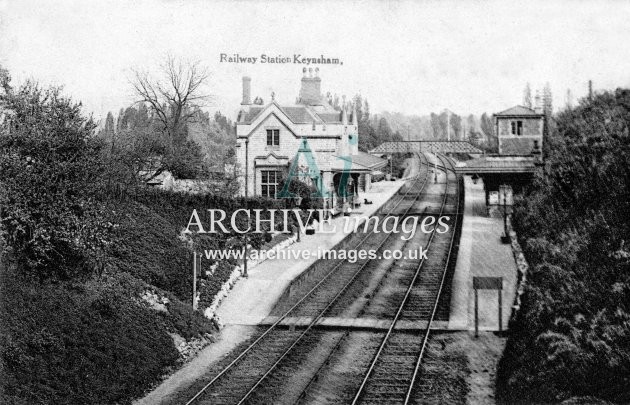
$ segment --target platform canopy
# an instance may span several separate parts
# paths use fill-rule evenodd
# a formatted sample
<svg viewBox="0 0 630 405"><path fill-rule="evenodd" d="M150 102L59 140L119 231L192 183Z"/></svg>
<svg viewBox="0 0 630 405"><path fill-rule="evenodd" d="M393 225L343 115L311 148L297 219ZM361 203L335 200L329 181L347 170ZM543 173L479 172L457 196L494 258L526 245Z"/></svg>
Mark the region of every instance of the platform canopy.
<svg viewBox="0 0 630 405"><path fill-rule="evenodd" d="M477 174L500 173L534 173L537 167L541 163L534 157L526 157L516 156L518 157L494 155L458 162L455 164L455 172L462 174Z"/></svg>
<svg viewBox="0 0 630 405"><path fill-rule="evenodd" d="M459 153L480 154L484 152L470 143L471 142L461 141L400 141L396 142L385 142L369 152L375 154L382 153L386 154L395 153L403 153L416 152L420 153L424 152L433 153Z"/></svg>

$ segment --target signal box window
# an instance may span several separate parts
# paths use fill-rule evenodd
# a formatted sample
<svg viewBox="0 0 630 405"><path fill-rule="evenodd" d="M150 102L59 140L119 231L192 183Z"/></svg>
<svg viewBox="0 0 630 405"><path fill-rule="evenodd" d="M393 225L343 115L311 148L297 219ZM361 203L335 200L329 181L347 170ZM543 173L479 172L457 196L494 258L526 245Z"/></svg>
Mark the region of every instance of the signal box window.
<svg viewBox="0 0 630 405"><path fill-rule="evenodd" d="M512 135L522 135L523 133L523 121L512 121L511 124L511 131Z"/></svg>

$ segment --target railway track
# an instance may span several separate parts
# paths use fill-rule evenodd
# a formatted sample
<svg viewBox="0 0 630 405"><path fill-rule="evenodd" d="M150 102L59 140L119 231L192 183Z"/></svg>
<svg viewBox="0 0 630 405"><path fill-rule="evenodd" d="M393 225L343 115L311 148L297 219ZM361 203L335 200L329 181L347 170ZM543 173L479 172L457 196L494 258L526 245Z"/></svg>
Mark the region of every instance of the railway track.
<svg viewBox="0 0 630 405"><path fill-rule="evenodd" d="M425 243L427 249L431 246L431 253L426 260L399 262L389 273L394 285L406 287L384 292L379 301L379 293L372 299L377 303L365 309L362 316L372 317L390 314L391 320L387 333L355 336L348 331L340 337L325 361L314 374L301 394L298 403L316 403L410 403L413 399L410 393L418 376L420 367L428 341L430 328L436 314L455 235L455 224L448 233L440 234L434 231ZM417 335L395 331L396 324L403 319L418 320L427 319L426 326L421 340ZM445 170L447 181L438 215L453 214L450 210L453 206L448 204L449 192L459 198L457 177L449 182L449 172ZM345 357L345 363L355 362L353 367L341 366L333 361L334 356ZM366 350L357 353L352 351L352 346L361 346ZM357 377L363 377L359 384L354 384L352 380ZM367 362L364 353L374 353ZM325 373L332 374L327 378L321 376ZM442 160L445 169L448 163ZM458 208L458 201L453 208ZM339 381L351 380L345 383Z"/></svg>
<svg viewBox="0 0 630 405"><path fill-rule="evenodd" d="M343 308L343 305L334 307L350 289L365 268L370 264L370 260L363 260L356 263L349 263L345 261L339 261L305 294L295 301L278 319L247 347L231 362L217 373L185 403L190 404L218 404L271 403L266 399L254 398L257 389L267 380L272 386L279 378L273 374L281 365L291 367L301 355L308 352L319 344L325 334L312 328L320 318L338 308ZM414 202L418 200L428 181L428 169L425 169L423 178L419 175L405 191L401 198L396 200L391 212L401 205L405 205L403 216L410 211L414 204L404 204L408 198L413 198ZM279 326L283 319L295 312L312 314L312 321L304 330L292 331L280 330ZM385 234L378 238L371 234L366 234L353 249L381 249L393 234Z"/></svg>
<svg viewBox="0 0 630 405"><path fill-rule="evenodd" d="M448 232L440 234L434 229L428 242L428 247L432 247L432 254L420 263L393 319L390 326L370 364L369 368L353 399L352 404L362 403L367 404L401 403L408 404L413 400L412 396L415 384L418 377L430 334L431 326L436 314L445 279L454 241L456 220ZM397 322L405 317L415 319L427 319L426 327L419 339L409 339L409 335L393 332ZM439 216L443 215L449 193L449 186L455 188L455 194L459 199L457 175L454 181L448 181L449 173L446 169L446 189ZM444 167L450 166L450 162L444 158L440 158ZM460 206L458 200L454 207Z"/></svg>

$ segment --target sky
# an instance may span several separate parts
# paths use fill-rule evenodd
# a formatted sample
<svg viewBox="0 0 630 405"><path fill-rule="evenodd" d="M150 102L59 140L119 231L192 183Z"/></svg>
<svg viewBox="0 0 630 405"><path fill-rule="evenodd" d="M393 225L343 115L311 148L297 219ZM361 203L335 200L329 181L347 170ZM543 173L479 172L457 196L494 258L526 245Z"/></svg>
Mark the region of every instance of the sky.
<svg viewBox="0 0 630 405"><path fill-rule="evenodd" d="M567 89L571 89L575 100L585 95L589 78L598 90L630 85L630 2L612 1L414 1L192 1L58 1L0 0L0 64L9 70L16 84L31 77L46 85L62 85L65 92L83 104L98 119L135 101L129 81L134 68L157 74L167 54L185 61L197 61L211 71L207 91L214 96L209 111L218 110L234 119L241 100L241 77L246 75L252 78L252 94L268 102L273 91L280 103L293 103L297 97L304 65L293 63L293 55L338 58L343 65L319 65L323 91L352 96L358 93L369 100L372 113L386 111L422 115L447 109L459 114L497 112L521 103L526 82L535 90L550 82L556 108L565 104ZM221 53L260 58L255 64L220 62ZM260 64L261 54L290 56L291 64Z"/></svg>

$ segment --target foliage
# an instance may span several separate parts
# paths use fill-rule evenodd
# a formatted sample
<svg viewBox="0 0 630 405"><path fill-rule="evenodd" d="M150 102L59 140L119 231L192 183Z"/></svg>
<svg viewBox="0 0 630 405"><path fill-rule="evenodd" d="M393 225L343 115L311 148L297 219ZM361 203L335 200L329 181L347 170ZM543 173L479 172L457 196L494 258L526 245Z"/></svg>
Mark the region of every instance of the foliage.
<svg viewBox="0 0 630 405"><path fill-rule="evenodd" d="M8 74L0 68L2 91L0 95L0 357L0 403L128 403L158 381L168 370L177 365L180 358L169 332L189 338L213 331L210 322L178 300L175 295L137 279L152 280L142 269L145 265L165 289L185 297L181 280L188 273L190 253L177 238L181 223L171 227L172 234L156 227L166 225L153 216L131 197L137 193L111 194L108 160L103 156L104 141L93 136L94 122L82 115L81 106L62 96L58 88L43 89L30 81L15 90L9 86ZM139 297L149 289L169 298L168 312L159 312L151 308ZM141 122L145 114L140 110L119 117L119 128L131 129L131 122ZM164 251L154 259L151 242L159 248L174 248L172 260ZM121 265L118 249L129 249L132 262ZM148 238L139 222L148 219L154 239ZM111 135L114 116L109 116L104 127Z"/></svg>
<svg viewBox="0 0 630 405"><path fill-rule="evenodd" d="M489 153L498 153L498 138L494 131L494 127L492 118L485 113L483 113L480 118L480 126L481 132L485 137L486 141L480 146Z"/></svg>
<svg viewBox="0 0 630 405"><path fill-rule="evenodd" d="M75 275L87 273L97 265L101 250L107 244L107 231L112 225L104 220L104 206L95 202L101 190L103 166L100 156L102 142L93 136L94 124L92 120L83 116L80 105L62 96L58 88L42 89L36 83L28 82L16 90L5 86L5 94L0 95L0 102L8 115L0 128L0 181L5 202L0 213L0 220L7 242L14 250L23 270L39 278L54 278L67 279Z"/></svg>
<svg viewBox="0 0 630 405"><path fill-rule="evenodd" d="M532 97L532 96L530 84L529 81L524 88L523 97L523 106L527 107L528 108L533 108Z"/></svg>
<svg viewBox="0 0 630 405"><path fill-rule="evenodd" d="M160 159L154 159L154 173L148 177L154 177L166 170L181 178L194 178L198 174L201 155L197 151L196 144L188 139L187 125L191 123L201 107L209 100L210 96L204 92L209 73L198 63L185 63L169 55L161 67L161 75L157 78L152 77L147 71L135 70L131 83L139 102L150 110L155 129L160 135L162 149L159 155Z"/></svg>
<svg viewBox="0 0 630 405"><path fill-rule="evenodd" d="M178 333L186 338L213 331L208 321L186 308L171 295L167 313L156 311L137 298L146 286L130 277L124 275L101 277L85 283L67 282L59 283L29 284L13 269L3 269L0 287L0 355L3 365L0 377L4 391L0 396L1 403L73 404L82 403L128 403L160 380L163 375L178 364L179 355L168 333Z"/></svg>
<svg viewBox="0 0 630 405"><path fill-rule="evenodd" d="M139 103L136 107L132 106L119 111L117 125L113 126L114 118L112 112L108 113L104 126L97 135L104 140L103 156L106 162L106 177L110 183L129 191L141 186L149 179L167 168L177 178L202 178L208 180L223 181L222 186L228 186L236 189L239 185L234 182L235 172L235 141L232 122L217 111L212 120L207 112L196 109L182 129L186 134L185 139L180 139L172 146L174 153L168 153L168 139L163 131L162 124L147 108L144 103ZM226 169L232 169L228 175Z"/></svg>
<svg viewBox="0 0 630 405"><path fill-rule="evenodd" d="M231 218L232 213L240 208L259 209L286 209L286 201L261 198L233 198L209 194L186 194L160 190L145 189L140 191L128 200L120 200L117 205L115 221L120 224L113 237L114 242L107 251L107 265L120 271L126 272L146 282L173 293L180 299L186 302L191 301L192 271L192 250L199 252L209 249L228 249L239 236L233 233L197 234L195 225L190 227L193 234L181 239L181 233L189 223L193 210L197 210L201 222L206 227L210 219L207 209L220 209L226 211L226 218ZM210 300L219 290L230 274L231 266L237 264L234 259L226 265L221 264L217 271L207 276L205 272L214 262L203 258L202 263L204 270L198 275L205 284L203 291L206 300ZM291 184L290 190L304 196L315 190L294 179ZM264 233L250 233L247 241L255 250L264 244ZM253 215L248 221L247 216L239 215L236 219L236 226L240 229L255 228ZM300 208L307 209L313 206L314 201L305 197ZM275 229L284 229L282 217L278 214ZM260 230L269 231L269 223L263 223ZM296 225L294 217L289 215L290 225Z"/></svg>
<svg viewBox="0 0 630 405"><path fill-rule="evenodd" d="M626 244L630 229L630 178L628 170L630 163L630 90L619 89L582 100L577 108L563 111L557 118L547 141L550 145L547 158L547 169L538 173L534 183L516 207L514 225L524 245L526 256L532 269L521 308L511 327L511 334L499 369L498 392L504 402L557 402L573 396L594 396L610 401L627 403L630 399L630 295L630 253Z"/></svg>

